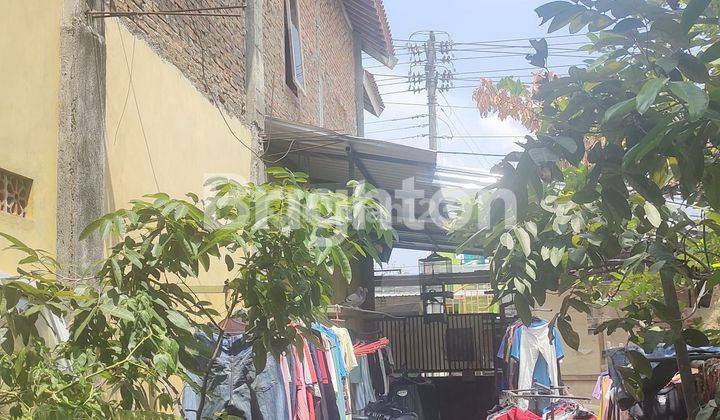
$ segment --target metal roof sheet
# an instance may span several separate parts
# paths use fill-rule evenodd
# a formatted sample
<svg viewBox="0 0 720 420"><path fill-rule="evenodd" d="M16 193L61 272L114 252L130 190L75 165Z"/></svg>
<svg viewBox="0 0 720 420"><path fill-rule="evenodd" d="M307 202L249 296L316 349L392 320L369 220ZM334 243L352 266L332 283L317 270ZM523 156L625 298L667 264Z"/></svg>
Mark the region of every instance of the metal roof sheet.
<svg viewBox="0 0 720 420"><path fill-rule="evenodd" d="M267 118L265 139L266 145L265 157L293 170L307 172L313 185L334 189L343 188L349 179L365 180L377 188L385 190L393 197L398 190L405 190L402 183L412 179L412 189L422 191L425 198L430 198L444 187L452 186L453 178L462 181L463 189L472 191L490 185L497 177L486 173L472 172L458 169L437 167L437 155L434 151L383 141L349 136L318 127L289 122L274 118ZM419 230L410 229L395 213L393 223L398 236L394 247L425 250L454 251L459 245L452 240L445 228L429 221ZM415 207L416 217L420 218L426 208L420 204ZM482 250L468 249L468 253L480 253Z"/></svg>
<svg viewBox="0 0 720 420"><path fill-rule="evenodd" d="M362 49L371 56L392 69L397 62L392 41L392 37L384 6L382 0L342 0L346 10L355 31L359 34L363 42Z"/></svg>

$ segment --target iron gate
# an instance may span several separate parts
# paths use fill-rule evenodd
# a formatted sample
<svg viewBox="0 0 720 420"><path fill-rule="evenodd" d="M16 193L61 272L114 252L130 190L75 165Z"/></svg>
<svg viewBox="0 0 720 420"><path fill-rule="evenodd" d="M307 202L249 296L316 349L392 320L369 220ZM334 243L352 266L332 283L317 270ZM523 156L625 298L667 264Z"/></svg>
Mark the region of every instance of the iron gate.
<svg viewBox="0 0 720 420"><path fill-rule="evenodd" d="M474 371L483 374L495 374L495 361L500 323L495 314L480 313L482 314L446 314L446 322L427 322L424 316L410 316L399 319L386 318L379 321L379 329L390 341L396 368L401 371L429 373Z"/></svg>

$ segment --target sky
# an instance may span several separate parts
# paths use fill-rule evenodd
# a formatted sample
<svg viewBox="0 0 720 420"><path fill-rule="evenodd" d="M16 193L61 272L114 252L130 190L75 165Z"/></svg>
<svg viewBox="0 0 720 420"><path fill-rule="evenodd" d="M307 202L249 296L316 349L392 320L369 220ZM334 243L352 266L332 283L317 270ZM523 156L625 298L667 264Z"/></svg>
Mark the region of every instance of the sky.
<svg viewBox="0 0 720 420"><path fill-rule="evenodd" d="M407 89L407 84L400 83L403 79L380 75L407 75L409 70L407 48L402 47L408 44L402 40L427 38L423 32L412 37L414 32L433 30L438 32L438 40L452 39L455 43L482 42L523 38L539 38L547 35L547 24L540 28L540 21L534 9L550 0L384 0L391 31L396 43L399 64L391 70L369 57L364 61L365 68L376 76L386 107L379 119L366 112L366 137L392 141L420 148L428 148L428 137L399 140L394 139L427 133L427 127L405 128L428 123L426 117L399 121L384 121L427 113L427 108L422 106L395 105L391 102L426 104L426 93L397 92ZM438 108L438 130L440 136L457 135L465 136L484 135L517 136L519 138L439 139L439 150L480 153L505 154L520 147L513 143L527 134L526 129L514 120L501 121L495 117L481 118L477 109ZM454 64L455 72L491 71L531 67L522 55L508 55L501 58L478 58L485 56L506 55L495 52L456 51ZM547 65L561 75L567 73L567 66L581 64L585 53L559 50L563 48L576 48L585 38L580 36L547 39L551 49ZM439 165L487 171L499 161L501 157L488 157L439 154ZM439 104L472 107L472 87L478 82L455 80L455 86L471 86L453 89L438 96ZM417 259L425 256L428 252L397 250L393 253L389 266L417 266ZM501 41L498 51L531 53L528 41ZM520 75L527 82L532 70L509 70L485 75L490 76ZM494 47L473 45L457 45L458 49L490 49ZM567 30L560 30L549 36L568 35ZM482 76L475 74L460 77L474 78ZM421 67L416 66L414 72L424 71Z"/></svg>
<svg viewBox="0 0 720 420"><path fill-rule="evenodd" d="M427 38L424 32L412 37L413 32L433 30L447 33L454 42L485 42L499 40L547 36L547 24L542 28L534 9L548 1L526 0L384 0L393 38L399 40ZM427 133L427 127L401 128L427 124L427 118L421 118L383 123L382 121L427 113L427 108L420 106L395 105L391 102L426 104L426 93L397 92L408 89L404 80L380 75L407 75L411 65L403 64L409 60L404 41L396 41L399 64L392 71L368 57L364 62L367 69L375 75L385 102L390 102L379 119L366 113L366 137L387 140ZM438 130L440 136L455 135L466 136L479 135L518 135L520 139L527 133L523 126L513 120L501 121L496 117L481 118L477 110L442 107L438 108ZM502 58L480 58L484 56L506 55L495 52L455 51L455 72L493 71L508 69L519 69L531 67L522 55L508 55ZM439 150L482 153L505 154L518 148L513 138L456 139L440 139ZM438 96L439 105L473 106L472 93L477 81L455 80L456 88ZM440 165L488 170L502 158L495 157L440 155ZM585 53L561 51L555 53L574 57L554 57L551 50L548 66L563 66L580 64ZM531 51L528 41L503 42L495 51L527 53ZM566 43L581 43L585 37L576 37L547 39L550 46L557 43L559 48L577 48ZM485 74L489 76L517 75L528 81L532 70L515 70ZM392 141L427 149L428 137ZM490 49L494 47L458 45L457 49ZM566 67L551 69L561 74L568 72ZM457 77L476 78L482 75L457 75ZM423 72L422 66L414 66L414 72ZM438 33L438 40L448 39L446 35ZM551 35L568 35L561 30Z"/></svg>

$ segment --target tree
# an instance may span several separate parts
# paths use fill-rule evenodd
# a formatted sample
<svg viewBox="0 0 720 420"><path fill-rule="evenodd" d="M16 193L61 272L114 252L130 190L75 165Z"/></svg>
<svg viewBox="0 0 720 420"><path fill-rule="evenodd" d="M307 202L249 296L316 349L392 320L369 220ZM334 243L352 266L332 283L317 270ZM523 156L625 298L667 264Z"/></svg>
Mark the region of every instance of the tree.
<svg viewBox="0 0 720 420"><path fill-rule="evenodd" d="M511 153L497 166L503 177L494 187L512 190L517 200L517 223L477 232L457 231L470 244L484 244L493 256L491 267L496 299L511 296L520 316L528 323L532 305L543 303L548 292L564 295L561 311L553 320L568 344L577 349L579 337L570 324L569 308L588 313L591 305L603 305L620 300L626 317L602 323L600 330L624 329L632 341L649 350L661 342L674 343L688 411L696 414L697 404L685 345L708 343L705 334L687 325L695 306L682 313L677 297L677 288L697 292L695 302L719 283L717 244L720 223L720 100L718 6L708 0L691 0L685 3L636 0L551 1L535 10L551 33L567 26L572 34L587 28L589 42L583 49L601 55L583 67L571 67L567 76L544 82L533 97L542 120L537 136L528 136L521 152ZM647 361L639 352L630 357L635 371L629 373L629 388L641 397L640 383L650 375ZM622 299L629 281L659 284L663 293L632 300ZM537 53L529 57L532 63L544 68L548 50L535 42ZM694 207L697 214L691 217L675 202Z"/></svg>
<svg viewBox="0 0 720 420"><path fill-rule="evenodd" d="M132 202L132 208L115 211L90 224L81 237L98 234L113 243L106 257L84 275L70 274L48 253L31 248L10 235L2 235L14 250L26 255L19 263L18 276L0 283L0 341L0 404L13 418L48 414L100 418L108 418L126 410L165 410L178 408L180 391L174 388L169 378L175 375L190 383L189 372L203 378L199 388L202 406L209 391L210 364L218 355L223 335L222 320L229 316L243 316L254 348L256 367L263 370L267 352L278 355L299 340L298 332L288 324L307 325L324 317L323 307L331 301L333 272L351 280L350 259L366 255L378 258L376 248L381 241L391 244L393 237L386 222L390 214L367 194L369 186L352 182L349 186L353 193L310 190L302 186L307 176L272 167L269 171L277 181L261 185L244 185L224 179L212 180L214 195L204 204L192 193L187 200L178 200L160 192ZM216 265L226 277L224 314L192 292L185 282ZM70 338L54 347L43 339L42 323L53 315L69 320ZM195 337L197 331L215 339L215 348L205 348ZM154 389L154 401L147 390Z"/></svg>

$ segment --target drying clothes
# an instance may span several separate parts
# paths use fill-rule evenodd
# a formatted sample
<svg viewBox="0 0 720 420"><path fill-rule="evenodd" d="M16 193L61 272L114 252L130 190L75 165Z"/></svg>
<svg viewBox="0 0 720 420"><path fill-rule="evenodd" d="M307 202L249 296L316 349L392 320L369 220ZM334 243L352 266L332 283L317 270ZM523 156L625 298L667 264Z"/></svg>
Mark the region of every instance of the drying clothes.
<svg viewBox="0 0 720 420"><path fill-rule="evenodd" d="M487 417L488 420L542 420L542 418L534 413L530 411L522 409L518 407L514 407L492 414Z"/></svg>
<svg viewBox="0 0 720 420"><path fill-rule="evenodd" d="M352 340L347 329L334 326L331 328L336 334L340 344L340 348L344 364L347 372L349 372L356 368L358 365L353 346ZM347 375L344 376L341 383L343 390L344 402L346 417L347 420L352 420L352 401L350 391L349 382L347 379Z"/></svg>
<svg viewBox="0 0 720 420"><path fill-rule="evenodd" d="M305 367L296 350L293 346L291 352L294 363L295 383L295 390L296 400L295 413L293 419L296 420L306 420L310 419L310 408L308 405L305 377Z"/></svg>
<svg viewBox="0 0 720 420"><path fill-rule="evenodd" d="M553 333L552 343L549 336L549 327L547 324L534 327L520 326L521 334L519 345L519 366L518 389L530 389L533 385L533 375L538 358L542 356L548 362L548 374L551 386L556 387L559 385L558 376L557 356L556 347L554 342L558 341ZM528 409L528 402L525 398L518 401L519 408Z"/></svg>
<svg viewBox="0 0 720 420"><path fill-rule="evenodd" d="M557 361L564 357L564 353L561 340L555 338L553 342L555 353L555 359L546 361L545 357L539 357L535 364L533 372L533 380L538 383L547 386L551 386L551 381L549 368L549 364L553 364L557 367ZM520 360L520 350L524 325L515 330L514 335L515 338L512 343L510 351L511 356L517 360ZM548 324L544 321L541 320L531 323L530 328L537 327L548 326ZM560 334L556 327L553 330L553 337L560 337ZM518 385L518 388L523 388Z"/></svg>
<svg viewBox="0 0 720 420"><path fill-rule="evenodd" d="M332 329L317 323L313 323L312 328L321 333L323 337L327 339L326 347L328 350L327 356L329 357L328 364L332 366L333 375L332 376L333 388L335 392L337 409L342 416L346 415L345 388L344 383L347 376L347 372L341 346L340 340L336 332Z"/></svg>
<svg viewBox="0 0 720 420"><path fill-rule="evenodd" d="M195 386L185 385L182 404L186 418L193 420L200 418L215 418L217 413L232 415L251 420L272 420L289 418L288 407L282 379L281 367L272 356L268 354L265 369L261 372L256 372L252 355L252 344L241 335L223 338L220 353L211 366L210 383L203 412L198 416L198 396L196 391L200 386L200 378L194 378ZM198 337L208 348L208 354L212 353L214 342L202 333Z"/></svg>
<svg viewBox="0 0 720 420"><path fill-rule="evenodd" d="M349 373L349 377L353 402L353 409L354 413L362 413L368 404L376 401L375 392L370 381L370 375L367 355L357 356L358 366Z"/></svg>

